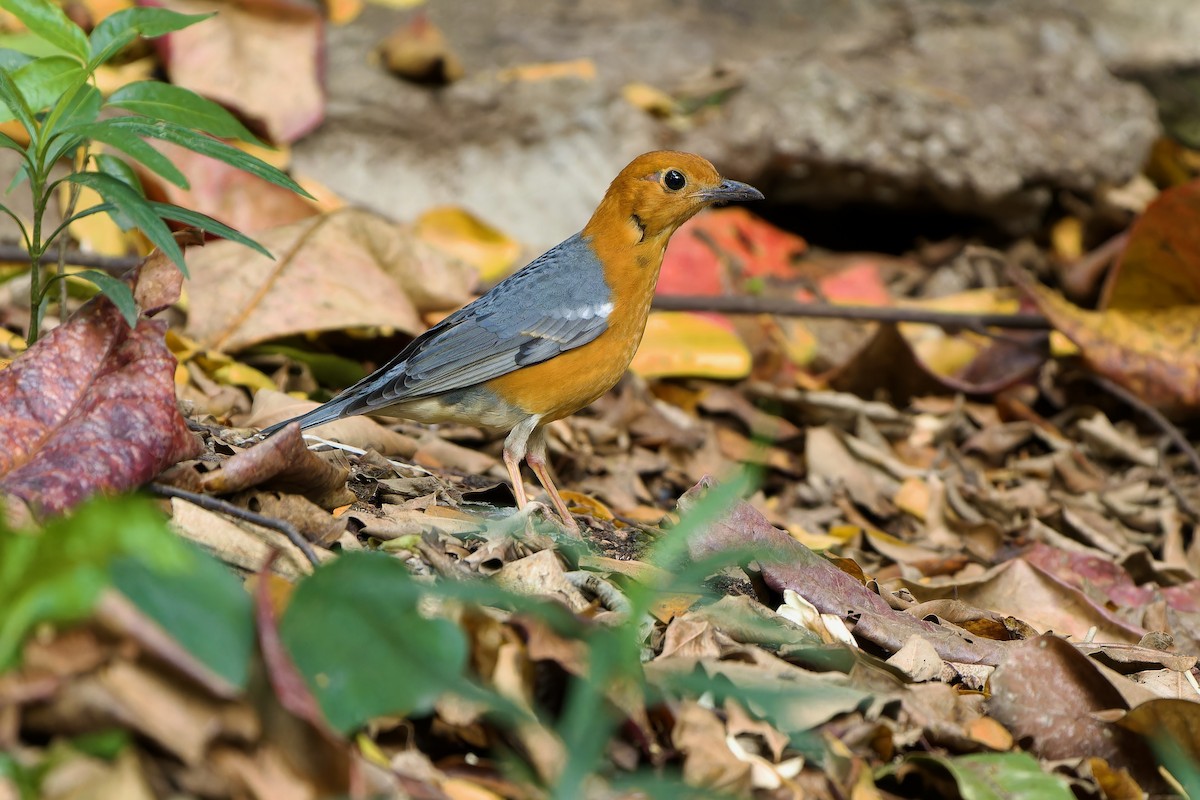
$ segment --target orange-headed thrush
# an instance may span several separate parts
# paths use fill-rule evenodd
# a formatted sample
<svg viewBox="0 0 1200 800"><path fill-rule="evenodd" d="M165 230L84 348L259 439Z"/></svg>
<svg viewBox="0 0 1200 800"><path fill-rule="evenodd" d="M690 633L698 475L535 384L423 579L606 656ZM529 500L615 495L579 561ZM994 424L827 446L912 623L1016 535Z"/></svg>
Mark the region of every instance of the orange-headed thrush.
<svg viewBox="0 0 1200 800"><path fill-rule="evenodd" d="M451 421L510 431L502 452L520 509L528 502L518 466L524 457L568 526L577 533L579 528L547 472L544 426L592 403L619 382L642 338L668 240L683 223L705 207L719 202L763 199L760 191L746 184L722 178L708 160L689 153L656 150L638 157L619 173L585 227L415 339L387 364L313 411L265 430L268 435L294 421L304 429L360 413L389 414L427 423Z"/></svg>

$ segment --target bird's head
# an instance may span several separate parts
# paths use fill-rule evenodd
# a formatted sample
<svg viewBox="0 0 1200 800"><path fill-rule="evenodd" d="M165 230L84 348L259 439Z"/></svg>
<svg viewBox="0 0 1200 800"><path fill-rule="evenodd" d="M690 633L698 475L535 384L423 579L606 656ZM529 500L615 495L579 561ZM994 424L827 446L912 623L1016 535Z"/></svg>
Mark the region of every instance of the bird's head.
<svg viewBox="0 0 1200 800"><path fill-rule="evenodd" d="M763 199L762 193L747 184L722 178L710 162L697 155L675 151L655 151L638 156L618 174L584 232L611 236L617 226L636 244L647 242L663 246L677 228L705 207L722 202Z"/></svg>

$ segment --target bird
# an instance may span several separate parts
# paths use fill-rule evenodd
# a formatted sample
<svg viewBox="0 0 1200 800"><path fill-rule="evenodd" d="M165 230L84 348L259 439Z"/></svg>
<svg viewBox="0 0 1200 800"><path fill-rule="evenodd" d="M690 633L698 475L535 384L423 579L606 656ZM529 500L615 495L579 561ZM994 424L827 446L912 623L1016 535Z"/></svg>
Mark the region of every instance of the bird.
<svg viewBox="0 0 1200 800"><path fill-rule="evenodd" d="M708 206L733 201L761 200L764 194L748 184L723 178L707 159L690 153L662 149L638 156L617 175L584 228L495 285L492 289L419 335L383 366L314 410L262 430L265 438L297 421L302 430L357 414L386 414L425 423L456 422L508 432L503 445L503 461L510 476L518 510L529 503L519 468L522 459L529 465L570 533L579 538L580 530L547 470L545 430L548 424L579 411L609 391L622 377L641 342L668 240L683 223Z"/></svg>

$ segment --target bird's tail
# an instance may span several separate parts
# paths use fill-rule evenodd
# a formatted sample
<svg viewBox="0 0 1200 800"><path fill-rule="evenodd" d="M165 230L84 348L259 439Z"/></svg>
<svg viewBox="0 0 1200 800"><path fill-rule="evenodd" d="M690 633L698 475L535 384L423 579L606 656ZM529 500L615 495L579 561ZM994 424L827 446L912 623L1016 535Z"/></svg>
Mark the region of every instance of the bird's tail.
<svg viewBox="0 0 1200 800"><path fill-rule="evenodd" d="M295 423L299 423L301 430L306 429L342 418L347 407L353 399L353 395L347 392L304 414L267 427L259 433L264 438L271 436L288 425Z"/></svg>

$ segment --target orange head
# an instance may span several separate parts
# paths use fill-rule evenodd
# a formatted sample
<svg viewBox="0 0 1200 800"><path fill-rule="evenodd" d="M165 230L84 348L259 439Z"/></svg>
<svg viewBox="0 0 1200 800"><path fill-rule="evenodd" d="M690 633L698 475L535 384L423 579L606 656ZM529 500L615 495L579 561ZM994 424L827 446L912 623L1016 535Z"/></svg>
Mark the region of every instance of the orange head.
<svg viewBox="0 0 1200 800"><path fill-rule="evenodd" d="M761 192L746 184L722 178L710 162L694 154L665 150L646 153L636 158L617 175L584 231L585 235L614 236L619 229L629 244L648 244L662 248L677 228L706 206L726 201L763 199Z"/></svg>

